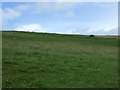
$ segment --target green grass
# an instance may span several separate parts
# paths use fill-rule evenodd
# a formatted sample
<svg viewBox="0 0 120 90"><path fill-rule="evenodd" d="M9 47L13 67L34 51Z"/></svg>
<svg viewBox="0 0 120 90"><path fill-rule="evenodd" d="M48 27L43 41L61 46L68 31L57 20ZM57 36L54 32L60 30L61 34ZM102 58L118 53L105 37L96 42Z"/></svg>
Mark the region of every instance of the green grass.
<svg viewBox="0 0 120 90"><path fill-rule="evenodd" d="M2 51L3 77L3 88L114 88L118 87L118 41L117 39L107 38L91 37L83 35L75 35L53 34L44 33L22 32L4 32L6 31L2 32L2 47L3 53Z"/></svg>

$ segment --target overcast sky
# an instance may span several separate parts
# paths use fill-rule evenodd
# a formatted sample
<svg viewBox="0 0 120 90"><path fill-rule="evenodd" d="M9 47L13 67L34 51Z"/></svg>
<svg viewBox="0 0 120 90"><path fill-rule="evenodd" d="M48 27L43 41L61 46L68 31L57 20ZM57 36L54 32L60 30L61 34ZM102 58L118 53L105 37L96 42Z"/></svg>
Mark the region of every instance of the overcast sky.
<svg viewBox="0 0 120 90"><path fill-rule="evenodd" d="M76 3L70 2L46 2L34 2L36 3L30 2L5 2L2 3L2 9L0 6L0 16L2 12L2 16L3 14L2 20L3 20L1 29L4 30L12 30L23 31L42 32L55 33L74 34L87 34L112 35L110 34L114 35L118 34L118 29L117 31L118 23L118 3L116 2L74 2Z"/></svg>

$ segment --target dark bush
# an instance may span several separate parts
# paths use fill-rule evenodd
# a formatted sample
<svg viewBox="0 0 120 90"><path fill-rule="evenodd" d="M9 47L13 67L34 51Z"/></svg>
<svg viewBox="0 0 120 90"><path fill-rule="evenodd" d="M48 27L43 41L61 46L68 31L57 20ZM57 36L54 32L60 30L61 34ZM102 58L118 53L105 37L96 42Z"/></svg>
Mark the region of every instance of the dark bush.
<svg viewBox="0 0 120 90"><path fill-rule="evenodd" d="M89 37L95 37L95 35L89 35Z"/></svg>

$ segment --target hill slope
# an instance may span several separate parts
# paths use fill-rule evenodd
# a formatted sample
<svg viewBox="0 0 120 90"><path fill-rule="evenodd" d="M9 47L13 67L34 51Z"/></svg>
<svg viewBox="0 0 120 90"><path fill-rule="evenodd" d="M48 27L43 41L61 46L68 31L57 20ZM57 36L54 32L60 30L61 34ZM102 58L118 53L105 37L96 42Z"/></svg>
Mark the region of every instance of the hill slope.
<svg viewBox="0 0 120 90"><path fill-rule="evenodd" d="M2 50L3 48L3 58L2 56L3 64L3 88L18 88L22 87L27 88L34 88L32 87L39 88L106 88L117 87L117 78L118 68L117 64L118 60L118 54L117 39L108 38L90 37L82 35L68 35L50 34L38 33L18 32L2 32L3 34L2 39L3 45Z"/></svg>

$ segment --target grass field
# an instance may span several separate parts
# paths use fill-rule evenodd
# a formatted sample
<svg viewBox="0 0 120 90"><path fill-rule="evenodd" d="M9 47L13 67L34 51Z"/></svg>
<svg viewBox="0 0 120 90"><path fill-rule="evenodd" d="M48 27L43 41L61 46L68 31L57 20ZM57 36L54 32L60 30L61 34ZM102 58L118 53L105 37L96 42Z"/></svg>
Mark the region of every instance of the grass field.
<svg viewBox="0 0 120 90"><path fill-rule="evenodd" d="M2 32L2 47L3 53L2 51L3 77L3 88L57 88L114 88L118 87L118 40L116 39L110 38L92 37L81 35L72 35L54 34L26 32L4 32L6 31Z"/></svg>

